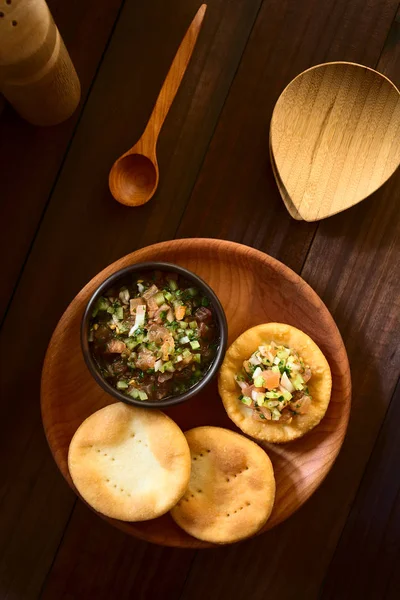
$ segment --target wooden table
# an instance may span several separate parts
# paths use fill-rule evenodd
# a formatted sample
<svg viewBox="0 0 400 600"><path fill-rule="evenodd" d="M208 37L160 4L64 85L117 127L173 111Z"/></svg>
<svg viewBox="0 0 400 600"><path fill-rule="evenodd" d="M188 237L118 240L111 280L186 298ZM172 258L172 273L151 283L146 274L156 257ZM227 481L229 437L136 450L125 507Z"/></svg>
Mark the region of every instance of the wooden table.
<svg viewBox="0 0 400 600"><path fill-rule="evenodd" d="M128 209L111 200L106 175L115 158L140 136L179 42L199 5L199 0L110 0L101 3L96 0L53 0L49 3L79 73L84 93L79 110L70 121L50 129L33 128L6 109L0 120L0 170L2 270L1 300L2 330L0 593L1 599L183 599L375 599L400 597L400 468L399 307L400 289L398 244L400 180L399 172L374 196L350 210L320 223L295 222L286 212L274 182L268 156L268 130L272 109L282 89L297 73L316 63L333 60L357 61L376 68L400 85L400 13L398 0L211 0L194 58L160 136L158 151L161 177L157 197L140 209ZM287 522L261 537L230 547L198 552L156 547L128 537L101 521L77 500L56 469L42 431L39 402L40 373L46 346L60 315L80 288L106 264L144 245L171 238L196 236L223 238L251 245L278 258L304 277L325 301L342 333L350 358L354 390L349 432L335 466L317 493Z"/></svg>

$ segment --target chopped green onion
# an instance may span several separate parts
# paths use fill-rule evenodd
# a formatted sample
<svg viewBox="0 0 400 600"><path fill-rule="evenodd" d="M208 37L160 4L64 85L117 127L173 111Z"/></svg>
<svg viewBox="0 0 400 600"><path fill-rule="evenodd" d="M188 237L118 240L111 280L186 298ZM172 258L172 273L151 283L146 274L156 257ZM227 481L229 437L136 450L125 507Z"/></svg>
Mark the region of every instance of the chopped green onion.
<svg viewBox="0 0 400 600"><path fill-rule="evenodd" d="M262 406L264 403L265 398L265 394L263 393L258 392L256 395L256 402L258 406Z"/></svg>
<svg viewBox="0 0 400 600"><path fill-rule="evenodd" d="M193 287L192 288L188 288L186 291L189 296L194 297L198 295L198 289Z"/></svg>
<svg viewBox="0 0 400 600"><path fill-rule="evenodd" d="M198 341L191 341L190 344L193 350L195 350L201 347L200 346L200 345Z"/></svg>
<svg viewBox="0 0 400 600"><path fill-rule="evenodd" d="M139 391L139 399L143 401L143 400L147 400L148 399L148 395L144 392L140 390Z"/></svg>
<svg viewBox="0 0 400 600"><path fill-rule="evenodd" d="M197 328L197 322L195 321L193 321L189 323L190 330L191 329L193 330Z"/></svg>
<svg viewBox="0 0 400 600"><path fill-rule="evenodd" d="M189 339L187 336L183 336L183 337L179 339L179 343L181 344L185 344L189 343L190 340Z"/></svg>
<svg viewBox="0 0 400 600"><path fill-rule="evenodd" d="M272 416L272 420L276 421L280 419L281 415L280 411L276 408L272 408L271 410Z"/></svg>
<svg viewBox="0 0 400 600"><path fill-rule="evenodd" d="M164 371L173 372L175 371L175 369L171 361L168 361L163 365Z"/></svg>
<svg viewBox="0 0 400 600"><path fill-rule="evenodd" d="M264 378L261 376L259 376L254 379L254 385L257 387L264 387Z"/></svg>
<svg viewBox="0 0 400 600"><path fill-rule="evenodd" d="M250 406L252 403L252 399L250 397L246 396L242 396L241 401L243 403L248 406Z"/></svg>
<svg viewBox="0 0 400 600"><path fill-rule="evenodd" d="M172 280L168 280L168 282L169 286L172 291L176 291L178 289L178 285L177 285L176 281Z"/></svg>
<svg viewBox="0 0 400 600"><path fill-rule="evenodd" d="M164 296L162 292L157 292L159 293L155 294L154 299L158 306L161 306L164 302L165 301Z"/></svg>
<svg viewBox="0 0 400 600"><path fill-rule="evenodd" d="M201 363L201 354L198 353L193 355L193 361L197 363Z"/></svg>
<svg viewBox="0 0 400 600"><path fill-rule="evenodd" d="M281 394L283 397L285 401L290 401L292 398L292 394L288 391L285 389L281 387Z"/></svg>
<svg viewBox="0 0 400 600"><path fill-rule="evenodd" d="M129 395L133 397L135 399L139 398L139 390L135 388L133 388L129 393Z"/></svg>
<svg viewBox="0 0 400 600"><path fill-rule="evenodd" d="M117 389L123 390L121 389L127 389L128 387L128 383L125 381L120 380L120 381L117 382Z"/></svg>
<svg viewBox="0 0 400 600"><path fill-rule="evenodd" d="M188 325L188 323L183 321L181 322L180 323L180 328L183 329L187 329Z"/></svg>
<svg viewBox="0 0 400 600"><path fill-rule="evenodd" d="M208 298L207 297L203 297L201 301L202 306L206 307L209 306L210 303Z"/></svg>
<svg viewBox="0 0 400 600"><path fill-rule="evenodd" d="M299 391L303 390L305 386L305 383L303 377L299 374L297 374L291 378L291 382L295 389Z"/></svg>

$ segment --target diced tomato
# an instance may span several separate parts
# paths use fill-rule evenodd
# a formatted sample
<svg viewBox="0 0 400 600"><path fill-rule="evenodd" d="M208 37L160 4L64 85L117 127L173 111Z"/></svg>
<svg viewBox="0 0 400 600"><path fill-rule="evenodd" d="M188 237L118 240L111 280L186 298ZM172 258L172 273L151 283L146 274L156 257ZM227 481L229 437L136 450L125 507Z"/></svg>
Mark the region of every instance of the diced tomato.
<svg viewBox="0 0 400 600"><path fill-rule="evenodd" d="M186 312L186 307L181 305L179 305L175 307L175 316L177 321L181 321L185 316Z"/></svg>
<svg viewBox="0 0 400 600"><path fill-rule="evenodd" d="M270 370L264 370L261 374L261 376L264 380L264 384L267 389L271 390L279 386L280 380L280 373L275 372Z"/></svg>

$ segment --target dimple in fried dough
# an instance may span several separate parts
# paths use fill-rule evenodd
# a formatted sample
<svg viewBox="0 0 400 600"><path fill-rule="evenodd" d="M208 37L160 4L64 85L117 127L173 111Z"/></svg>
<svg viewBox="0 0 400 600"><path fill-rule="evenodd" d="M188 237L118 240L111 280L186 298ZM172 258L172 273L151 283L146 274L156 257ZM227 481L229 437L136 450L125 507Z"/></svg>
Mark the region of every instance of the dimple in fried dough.
<svg viewBox="0 0 400 600"><path fill-rule="evenodd" d="M234 341L227 352L219 373L218 388L226 411L231 420L245 433L256 439L274 443L288 442L302 436L317 425L325 415L330 400L332 383L330 367L322 352L312 339L303 332L287 324L267 323L252 328L246 331ZM283 414L287 419L274 420L273 409L265 408L267 402L277 398L265 398L261 408L257 403L257 396L255 390L251 392L251 408L242 402L248 402L247 396L240 401L241 390L235 376L242 371L244 363L260 348L271 343L294 350L311 372L311 377L306 384L311 400L307 399L307 410L305 414L289 411L289 406L297 407L295 403L289 404ZM263 412L268 417L259 419L255 411ZM252 384L265 382L265 380L251 381ZM261 365L260 370L272 368ZM264 394L269 391L268 387L264 387ZM278 379L283 376L280 372ZM280 395L278 402L282 400Z"/></svg>
<svg viewBox="0 0 400 600"><path fill-rule="evenodd" d="M155 518L167 512L180 499L188 485L190 474L190 453L184 434L172 420L160 411L131 407L121 403L116 403L99 410L86 419L77 430L70 444L68 459L69 470L74 484L83 499L97 511L109 517L126 521L141 521Z"/></svg>
<svg viewBox="0 0 400 600"><path fill-rule="evenodd" d="M275 496L275 482L272 464L268 456L258 445L239 434L222 428L208 426L195 428L185 433L192 457L191 477L187 491L175 507L171 510L171 514L176 523L189 534L201 540L219 544L234 542L253 535L261 529L271 514Z"/></svg>

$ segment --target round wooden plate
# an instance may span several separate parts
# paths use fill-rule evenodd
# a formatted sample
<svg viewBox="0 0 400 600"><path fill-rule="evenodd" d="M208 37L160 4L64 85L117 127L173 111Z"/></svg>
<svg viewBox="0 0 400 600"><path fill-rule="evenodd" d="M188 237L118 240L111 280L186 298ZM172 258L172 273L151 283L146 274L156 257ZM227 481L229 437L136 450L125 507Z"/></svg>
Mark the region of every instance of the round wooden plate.
<svg viewBox="0 0 400 600"><path fill-rule="evenodd" d="M326 416L320 424L303 438L285 445L264 445L274 465L277 488L276 502L271 517L262 531L269 529L288 518L312 495L329 471L341 447L348 423L351 398L351 382L347 354L339 332L331 315L317 294L296 274L286 266L267 255L252 248L231 242L209 239L183 239L158 244L144 248L122 258L105 269L90 281L75 298L64 313L50 341L43 369L41 395L42 416L47 439L56 462L69 485L74 489L68 470L67 459L69 444L76 429L90 414L114 401L93 380L84 362L80 346L79 332L82 315L88 299L98 285L113 272L134 263L153 260L167 261L184 266L205 279L218 295L225 309L229 328L229 344L245 330L257 324L270 321L285 322L300 328L311 336L320 347L330 363L333 379L332 397ZM186 403L165 410L183 430L202 425L215 425L237 430L226 415L214 381L205 391ZM178 527L168 514L152 521L131 523L108 519L114 525L129 534L159 544L181 547L207 547L211 545L192 538Z"/></svg>

